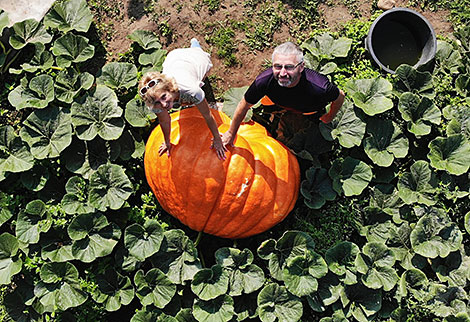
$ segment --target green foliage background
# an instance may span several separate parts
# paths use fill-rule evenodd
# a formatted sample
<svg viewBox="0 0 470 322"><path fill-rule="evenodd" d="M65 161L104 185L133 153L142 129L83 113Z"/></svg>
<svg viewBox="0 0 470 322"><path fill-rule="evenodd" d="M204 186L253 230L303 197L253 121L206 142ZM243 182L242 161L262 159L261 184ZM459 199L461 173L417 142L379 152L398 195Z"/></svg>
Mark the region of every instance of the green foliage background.
<svg viewBox="0 0 470 322"><path fill-rule="evenodd" d="M130 35L133 49L118 61L106 63L106 52L100 41L90 8L105 10L102 3L69 0L58 2L41 22L24 21L8 29L6 13L0 11L0 31L5 37L0 55L0 72L2 76L0 142L0 319L20 321L124 321L425 321L470 321L469 308L470 154L470 31L465 1L411 2L428 9L449 8L456 31L454 39L440 38L435 63L417 69L402 64L394 75L385 74L370 61L363 46L371 22L352 21L335 33L306 31L307 23L315 21L317 1L293 2L293 17L299 23L295 32L309 66L324 72L347 93L347 101L333 123L291 134L287 145L297 154L302 170L301 194L295 208L285 221L263 234L235 242L207 235L195 242L197 235L162 210L146 183L143 167L143 152L146 139L155 125L155 116L146 110L136 91L136 82L147 69L160 70L166 53L156 33L139 30ZM263 11L266 34L250 25L233 23L207 34L207 41L221 47L217 54L227 58L227 64L235 63L230 38L231 27L247 31L247 44L258 50L272 43L272 33L284 22L271 8L256 0L244 4ZM277 122L263 106L256 106L251 117L275 133ZM242 91L233 90L223 105L232 107ZM201 1L198 5L219 11L220 1ZM168 41L173 33L164 22L158 30ZM353 12L355 2L345 2ZM149 1L147 9L157 4Z"/></svg>

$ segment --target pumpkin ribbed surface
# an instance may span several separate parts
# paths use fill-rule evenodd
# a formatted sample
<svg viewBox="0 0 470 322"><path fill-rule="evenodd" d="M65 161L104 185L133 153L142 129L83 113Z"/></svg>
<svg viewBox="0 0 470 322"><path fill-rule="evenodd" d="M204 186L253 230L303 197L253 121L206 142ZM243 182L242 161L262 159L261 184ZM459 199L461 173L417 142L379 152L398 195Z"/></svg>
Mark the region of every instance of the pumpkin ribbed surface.
<svg viewBox="0 0 470 322"><path fill-rule="evenodd" d="M284 219L293 208L298 196L300 180L299 167L296 157L280 143L268 135L265 128L254 122L241 125L233 147L227 152L225 161L219 160L214 151L210 149L212 136L200 112L194 106L172 114L171 130L171 142L173 146L170 158L165 154L159 157L158 149L164 140L160 126L155 128L147 141L144 162L147 181L162 207L173 216L192 229L225 238L238 239L264 232ZM222 112L211 110L221 134L229 129L230 118Z"/></svg>

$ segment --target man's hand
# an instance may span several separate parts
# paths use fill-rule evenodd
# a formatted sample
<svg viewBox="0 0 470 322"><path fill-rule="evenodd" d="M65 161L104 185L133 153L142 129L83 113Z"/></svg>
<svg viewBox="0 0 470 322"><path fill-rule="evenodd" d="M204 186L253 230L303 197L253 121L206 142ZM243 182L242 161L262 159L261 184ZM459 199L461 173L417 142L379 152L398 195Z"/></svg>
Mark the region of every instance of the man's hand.
<svg viewBox="0 0 470 322"><path fill-rule="evenodd" d="M163 142L159 148L158 153L159 151L159 156L163 155L163 153L167 152L168 158L170 155L170 151L172 147L172 145L171 143L167 144L166 142Z"/></svg>
<svg viewBox="0 0 470 322"><path fill-rule="evenodd" d="M222 143L221 135L217 136L219 137L214 137L212 141L211 149L215 149L217 156L220 160L225 160L226 158L225 153L227 150L225 146Z"/></svg>
<svg viewBox="0 0 470 322"><path fill-rule="evenodd" d="M224 147L231 146L233 147L234 146L234 142L233 144L235 138L230 131L228 131L224 133L223 132L221 140Z"/></svg>

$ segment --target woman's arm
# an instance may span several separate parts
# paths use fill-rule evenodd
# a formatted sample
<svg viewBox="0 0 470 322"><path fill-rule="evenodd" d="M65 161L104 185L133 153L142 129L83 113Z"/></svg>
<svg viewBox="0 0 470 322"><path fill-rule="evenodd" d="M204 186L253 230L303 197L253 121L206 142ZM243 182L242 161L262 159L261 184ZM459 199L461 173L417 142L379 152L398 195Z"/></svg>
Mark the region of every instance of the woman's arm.
<svg viewBox="0 0 470 322"><path fill-rule="evenodd" d="M164 138L164 142L162 144L159 149L159 154L160 156L167 151L167 155L170 156L171 142L170 144L171 124L171 118L167 110L165 108L162 112L158 113L157 114L158 119L163 133Z"/></svg>
<svg viewBox="0 0 470 322"><path fill-rule="evenodd" d="M217 156L220 160L225 160L225 153L227 150L222 143L221 137L215 120L210 112L208 103L205 97L200 103L196 105L201 114L204 118L213 136L213 143L211 147L216 150Z"/></svg>

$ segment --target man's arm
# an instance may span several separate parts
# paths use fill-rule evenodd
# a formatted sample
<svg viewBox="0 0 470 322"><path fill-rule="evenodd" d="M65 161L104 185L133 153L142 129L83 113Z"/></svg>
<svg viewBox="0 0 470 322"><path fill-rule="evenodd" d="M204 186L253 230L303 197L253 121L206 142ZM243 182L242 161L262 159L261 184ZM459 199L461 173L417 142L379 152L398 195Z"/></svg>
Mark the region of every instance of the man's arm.
<svg viewBox="0 0 470 322"><path fill-rule="evenodd" d="M334 118L343 104L345 96L344 92L341 90L339 90L339 94L336 100L335 100L331 103L329 112L321 116L320 119L323 123L330 123Z"/></svg>
<svg viewBox="0 0 470 322"><path fill-rule="evenodd" d="M239 128L247 113L253 104L248 103L243 96L238 104L231 122L230 127L222 136L222 143L224 147L228 145L232 146Z"/></svg>

